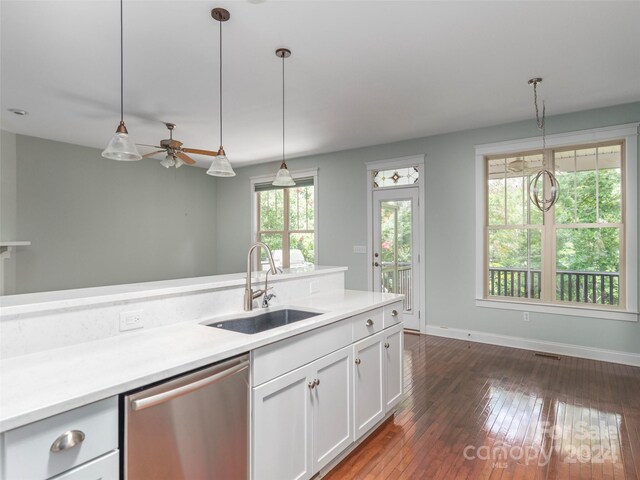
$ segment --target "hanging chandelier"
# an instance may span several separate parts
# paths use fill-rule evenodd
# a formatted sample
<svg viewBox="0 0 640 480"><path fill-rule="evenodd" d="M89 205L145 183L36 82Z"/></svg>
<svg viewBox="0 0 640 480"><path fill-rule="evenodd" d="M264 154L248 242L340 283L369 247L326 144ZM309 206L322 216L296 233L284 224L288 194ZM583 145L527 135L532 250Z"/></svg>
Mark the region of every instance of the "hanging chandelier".
<svg viewBox="0 0 640 480"><path fill-rule="evenodd" d="M531 200L536 207L543 212L549 211L558 200L560 192L559 184L554 174L550 170L542 168L533 178L530 183L529 193ZM537 86L542 82L542 78L537 77L529 80L527 83L533 87L534 97L534 103L537 127L542 131L543 151L543 158L546 153L546 107L543 100L542 117L540 117L537 98Z"/></svg>

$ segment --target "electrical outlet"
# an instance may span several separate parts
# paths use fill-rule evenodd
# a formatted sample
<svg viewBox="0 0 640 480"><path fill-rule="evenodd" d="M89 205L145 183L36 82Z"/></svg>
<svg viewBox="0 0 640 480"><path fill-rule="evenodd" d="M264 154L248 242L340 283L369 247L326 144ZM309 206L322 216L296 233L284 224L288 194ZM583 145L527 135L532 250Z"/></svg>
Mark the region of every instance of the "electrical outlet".
<svg viewBox="0 0 640 480"><path fill-rule="evenodd" d="M353 247L353 253L356 254L366 254L367 252L367 248L366 246L356 245L354 246Z"/></svg>
<svg viewBox="0 0 640 480"><path fill-rule="evenodd" d="M523 312L523 316L522 317L523 321L528 322L529 322L530 318L529 316L529 312Z"/></svg>
<svg viewBox="0 0 640 480"><path fill-rule="evenodd" d="M135 310L137 311L121 312L120 315L119 330L122 332L132 330L144 328L143 321L143 310Z"/></svg>

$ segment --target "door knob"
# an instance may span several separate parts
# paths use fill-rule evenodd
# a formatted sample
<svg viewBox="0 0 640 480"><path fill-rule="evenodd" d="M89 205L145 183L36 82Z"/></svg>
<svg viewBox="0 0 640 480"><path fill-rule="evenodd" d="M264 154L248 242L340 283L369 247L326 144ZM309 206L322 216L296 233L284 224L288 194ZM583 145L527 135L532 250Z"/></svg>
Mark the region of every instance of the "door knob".
<svg viewBox="0 0 640 480"><path fill-rule="evenodd" d="M375 258L379 257L379 254L378 253L374 253L374 257L377 257Z"/></svg>
<svg viewBox="0 0 640 480"><path fill-rule="evenodd" d="M378 262L374 262L374 266L377 267L379 267L379 263Z"/></svg>

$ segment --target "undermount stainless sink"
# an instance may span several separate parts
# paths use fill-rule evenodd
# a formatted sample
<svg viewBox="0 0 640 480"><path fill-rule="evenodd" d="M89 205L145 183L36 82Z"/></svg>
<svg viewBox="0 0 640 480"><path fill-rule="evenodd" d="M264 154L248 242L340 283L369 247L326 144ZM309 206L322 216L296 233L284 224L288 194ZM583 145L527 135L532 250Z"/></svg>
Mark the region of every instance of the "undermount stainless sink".
<svg viewBox="0 0 640 480"><path fill-rule="evenodd" d="M207 324L207 326L229 330L241 333L250 334L258 333L313 317L321 314L321 313L289 309L283 309L281 310L271 311L252 316L215 322Z"/></svg>

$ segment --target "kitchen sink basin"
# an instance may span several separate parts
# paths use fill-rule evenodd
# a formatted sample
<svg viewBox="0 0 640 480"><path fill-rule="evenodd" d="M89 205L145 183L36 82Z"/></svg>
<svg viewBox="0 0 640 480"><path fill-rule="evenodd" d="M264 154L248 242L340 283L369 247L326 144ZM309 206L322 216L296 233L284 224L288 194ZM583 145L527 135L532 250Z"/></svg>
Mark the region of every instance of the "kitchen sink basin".
<svg viewBox="0 0 640 480"><path fill-rule="evenodd" d="M252 316L214 322L206 325L207 326L229 330L241 333L250 334L258 333L293 323L322 314L321 313L290 309L283 309L281 310L271 311Z"/></svg>

